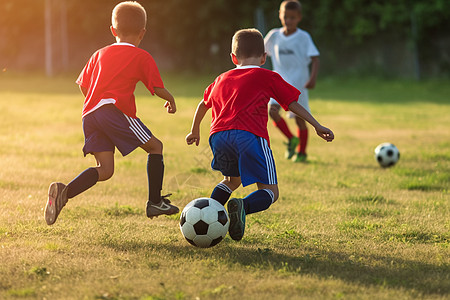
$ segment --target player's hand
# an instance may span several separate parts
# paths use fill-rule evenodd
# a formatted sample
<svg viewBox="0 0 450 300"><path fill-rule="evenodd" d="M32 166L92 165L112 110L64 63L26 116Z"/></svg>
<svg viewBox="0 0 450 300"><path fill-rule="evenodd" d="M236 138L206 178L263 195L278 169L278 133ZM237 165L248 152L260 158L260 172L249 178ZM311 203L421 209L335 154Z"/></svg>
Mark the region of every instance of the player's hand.
<svg viewBox="0 0 450 300"><path fill-rule="evenodd" d="M319 136L328 142L329 142L333 141L334 137L334 133L329 129L323 126L319 126L321 127L316 128L316 131Z"/></svg>
<svg viewBox="0 0 450 300"><path fill-rule="evenodd" d="M164 105L164 106L167 110L168 113L173 114L176 112L176 105L174 101L166 101Z"/></svg>
<svg viewBox="0 0 450 300"><path fill-rule="evenodd" d="M195 143L197 147L198 146L200 141L200 136L197 134L195 134L191 132L192 133L189 133L186 137L186 141L188 145L190 145L194 143Z"/></svg>

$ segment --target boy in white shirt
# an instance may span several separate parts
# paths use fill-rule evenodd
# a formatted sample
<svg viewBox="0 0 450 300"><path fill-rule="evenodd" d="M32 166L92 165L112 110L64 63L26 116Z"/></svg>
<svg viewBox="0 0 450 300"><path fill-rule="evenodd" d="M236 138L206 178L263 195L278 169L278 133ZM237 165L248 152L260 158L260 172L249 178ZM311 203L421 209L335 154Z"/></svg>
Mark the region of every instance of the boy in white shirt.
<svg viewBox="0 0 450 300"><path fill-rule="evenodd" d="M278 73L289 83L298 88L301 92L298 102L310 113L308 101L308 90L315 87L317 75L319 67L319 52L313 42L309 33L296 27L302 18L302 8L300 2L296 0L287 0L282 2L280 6L279 17L283 27L281 28L272 29L265 37L265 48L267 53L271 57L274 71ZM289 139L286 155L287 160L292 158L295 162L305 162L307 157L306 150L308 135L308 130L305 121L299 117L295 117L298 128L298 138L293 135L279 112L281 106L273 99L271 99L269 113L275 125ZM311 74L309 70L309 64L311 64Z"/></svg>

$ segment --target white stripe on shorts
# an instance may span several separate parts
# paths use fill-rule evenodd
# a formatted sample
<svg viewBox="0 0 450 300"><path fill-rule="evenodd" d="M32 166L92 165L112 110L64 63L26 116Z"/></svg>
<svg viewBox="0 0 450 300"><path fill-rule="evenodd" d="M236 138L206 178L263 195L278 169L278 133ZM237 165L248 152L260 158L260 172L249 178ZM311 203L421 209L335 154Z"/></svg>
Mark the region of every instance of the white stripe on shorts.
<svg viewBox="0 0 450 300"><path fill-rule="evenodd" d="M130 117L124 114L130 125L130 130L134 133L141 143L145 144L145 143L149 141L151 137L141 126L137 120Z"/></svg>
<svg viewBox="0 0 450 300"><path fill-rule="evenodd" d="M134 128L138 130L141 136L142 135L144 138L144 139L146 143L149 139L150 141L151 136L143 129L141 125L138 121L138 120L131 118L131 119L133 122L135 127Z"/></svg>
<svg viewBox="0 0 450 300"><path fill-rule="evenodd" d="M261 145L263 151L266 159L267 174L268 178L269 184L276 184L276 178L275 167L272 155L271 155L269 146L266 139L260 137Z"/></svg>

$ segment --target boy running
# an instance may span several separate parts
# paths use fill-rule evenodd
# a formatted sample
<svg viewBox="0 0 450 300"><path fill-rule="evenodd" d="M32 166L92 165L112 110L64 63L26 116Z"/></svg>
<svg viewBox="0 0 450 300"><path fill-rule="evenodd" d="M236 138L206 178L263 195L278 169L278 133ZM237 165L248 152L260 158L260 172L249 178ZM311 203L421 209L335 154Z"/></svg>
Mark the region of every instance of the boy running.
<svg viewBox="0 0 450 300"><path fill-rule="evenodd" d="M302 8L300 2L296 0L282 1L279 12L279 18L283 27L281 28L272 29L265 37L265 45L267 53L271 57L274 71L278 73L289 83L302 91L298 101L309 113L310 111L308 100L308 89L313 89L316 83L316 79L319 67L319 53L309 34L309 33L296 27L302 18ZM270 116L273 120L275 125L288 139L288 147L285 155L287 159L292 159L296 162L306 162L307 156L306 150L308 137L308 129L305 122L302 118L295 116L296 121L298 138L293 135L289 129L285 121L280 114L280 106L275 100L271 99L270 103ZM309 72L309 64L311 64L311 75Z"/></svg>
<svg viewBox="0 0 450 300"><path fill-rule="evenodd" d="M198 147L200 140L200 124L208 110L212 108L212 119L209 142L213 153L212 169L221 171L225 178L213 190L211 197L224 205L228 201L227 207L230 218L229 235L234 240L241 240L244 234L246 215L265 210L278 199L279 195L274 161L270 147L267 126L268 119L267 106L270 98L276 99L283 109L291 111L308 122L315 128L318 135L327 141L332 141L334 137L333 132L319 124L297 101L300 93L296 88L284 81L280 75L272 71L259 67L265 63L266 57L263 37L257 29L245 29L236 32L232 40L232 61L237 67L218 76L214 82L205 90L203 99L199 104L195 113L191 130L186 139L188 145L195 143ZM229 200L231 193L242 184L244 186L256 183L258 190L242 199L234 198Z"/></svg>
<svg viewBox="0 0 450 300"><path fill-rule="evenodd" d="M112 13L112 22L111 31L116 40L115 44L104 47L93 54L76 81L85 97L82 115L83 129L85 137L85 144L83 148L84 155L93 154L97 163L96 167L87 168L67 185L59 182L50 183L48 200L45 210L44 216L48 225L52 225L69 199L74 197L92 187L99 181L104 181L112 177L114 170L114 152L116 147L124 157L139 146L148 153L147 170L149 190L149 195L145 214L150 218L163 214L170 215L176 213L180 210L167 199L169 195L161 196L164 171L163 154L163 145L140 120L136 115L136 107L134 93L135 87L138 81L142 81L149 91L167 101L164 106L171 115L176 112L175 100L169 91L165 88L158 69L151 55L138 47L146 31L145 27L147 19L146 11L140 4L134 1L127 1L117 4Z"/></svg>

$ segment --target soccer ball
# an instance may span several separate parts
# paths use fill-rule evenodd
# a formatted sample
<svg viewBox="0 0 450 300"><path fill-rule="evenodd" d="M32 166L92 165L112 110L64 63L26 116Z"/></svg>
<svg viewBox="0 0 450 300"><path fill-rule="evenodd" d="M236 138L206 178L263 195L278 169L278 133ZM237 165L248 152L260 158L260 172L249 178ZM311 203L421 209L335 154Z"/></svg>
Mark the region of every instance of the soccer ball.
<svg viewBox="0 0 450 300"><path fill-rule="evenodd" d="M181 214L180 221L180 228L183 235L189 243L195 246L205 248L214 246L220 242L224 238L228 231L229 225L229 218L225 207L215 200L210 198L199 198L192 201L186 205Z"/></svg>
<svg viewBox="0 0 450 300"><path fill-rule="evenodd" d="M390 143L382 143L375 148L375 157L382 168L390 167L396 164L400 157L400 155L399 151L396 146Z"/></svg>

